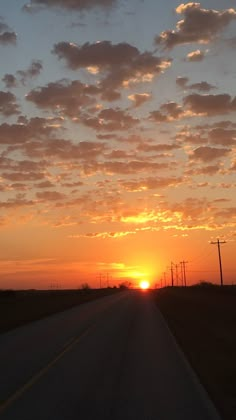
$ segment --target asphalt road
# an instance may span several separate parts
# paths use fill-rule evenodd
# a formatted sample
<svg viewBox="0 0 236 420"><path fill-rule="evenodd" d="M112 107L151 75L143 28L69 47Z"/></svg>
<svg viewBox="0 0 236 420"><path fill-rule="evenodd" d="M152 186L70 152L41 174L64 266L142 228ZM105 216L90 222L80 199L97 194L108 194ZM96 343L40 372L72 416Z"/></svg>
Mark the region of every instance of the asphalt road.
<svg viewBox="0 0 236 420"><path fill-rule="evenodd" d="M71 309L25 326L0 336L0 420L140 420L219 420L219 416L180 351L157 308L150 298L148 293L130 291L106 297Z"/></svg>

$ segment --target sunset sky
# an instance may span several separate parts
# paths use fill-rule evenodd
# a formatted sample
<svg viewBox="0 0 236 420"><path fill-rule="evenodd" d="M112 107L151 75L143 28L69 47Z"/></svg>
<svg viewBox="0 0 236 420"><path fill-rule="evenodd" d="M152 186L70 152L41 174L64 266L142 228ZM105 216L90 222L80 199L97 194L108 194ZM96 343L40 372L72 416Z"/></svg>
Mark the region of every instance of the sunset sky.
<svg viewBox="0 0 236 420"><path fill-rule="evenodd" d="M187 282L192 284L203 280L219 283L219 274L217 246L209 243L218 239L227 241L221 248L225 283L236 281L236 96L236 0L206 0L199 3L183 3L173 0L30 0L1 0L0 19L0 54L1 58L0 105L0 288L21 288L78 287L86 281L93 287L116 285L129 279L135 287L140 280L148 280L152 285L159 284L165 271L169 282L171 261L180 270L179 261L186 261Z"/></svg>

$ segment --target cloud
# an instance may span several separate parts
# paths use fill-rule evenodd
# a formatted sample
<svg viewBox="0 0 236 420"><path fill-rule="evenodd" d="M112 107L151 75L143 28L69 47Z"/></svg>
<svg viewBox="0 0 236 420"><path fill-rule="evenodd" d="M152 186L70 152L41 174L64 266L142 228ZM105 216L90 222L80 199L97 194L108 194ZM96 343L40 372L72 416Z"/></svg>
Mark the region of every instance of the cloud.
<svg viewBox="0 0 236 420"><path fill-rule="evenodd" d="M193 51L187 54L187 55L185 60L189 62L198 62L203 61L206 55L206 52L204 51L202 51L198 49L198 50Z"/></svg>
<svg viewBox="0 0 236 420"><path fill-rule="evenodd" d="M54 185L51 181L47 180L46 180L44 181L43 181L34 185L36 187L34 188L39 188L41 189L54 187Z"/></svg>
<svg viewBox="0 0 236 420"><path fill-rule="evenodd" d="M24 171L26 172L5 172L1 173L1 177L8 180L16 182L20 181L34 181L41 180L45 178L45 174L42 172Z"/></svg>
<svg viewBox="0 0 236 420"><path fill-rule="evenodd" d="M25 153L32 157L39 157L43 155L48 158L57 157L63 160L67 160L80 159L85 162L87 160L94 159L102 154L106 148L105 144L100 142L82 141L76 144L69 140L61 139L45 139L39 142L32 142L26 143L22 149L24 149Z"/></svg>
<svg viewBox="0 0 236 420"><path fill-rule="evenodd" d="M222 11L203 9L199 3L193 2L179 5L176 9L176 13L183 15L183 19L178 22L175 30L168 30L164 31L158 36L155 39L156 44L162 46L166 49L171 49L179 45L194 43L207 44L215 39L219 33L221 33L236 17L236 11L233 9L227 9Z"/></svg>
<svg viewBox="0 0 236 420"><path fill-rule="evenodd" d="M17 71L17 75L18 75L22 84L26 84L24 83L29 79L30 79L39 75L43 68L42 62L39 60L33 60L30 65L28 69L24 70L19 70Z"/></svg>
<svg viewBox="0 0 236 420"><path fill-rule="evenodd" d="M132 157L134 157L135 156L131 154L127 151L121 150L113 150L105 155L104 156L108 159L128 159Z"/></svg>
<svg viewBox="0 0 236 420"><path fill-rule="evenodd" d="M57 132L60 126L60 119L44 118L36 117L28 120L19 116L19 122L15 124L4 123L0 125L0 140L1 144L10 145L16 145L27 144L28 140L36 139L38 140L46 137L49 138L53 133Z"/></svg>
<svg viewBox="0 0 236 420"><path fill-rule="evenodd" d="M61 192L53 191L47 191L43 192L37 192L36 195L37 199L44 201L54 201L61 200L65 198L65 194L59 193Z"/></svg>
<svg viewBox="0 0 236 420"><path fill-rule="evenodd" d="M133 102L133 106L135 107L139 107L140 106L144 103L150 100L151 98L151 94L146 93L143 93L139 94L132 94L127 97Z"/></svg>
<svg viewBox="0 0 236 420"><path fill-rule="evenodd" d="M124 111L119 108L115 109L111 108L107 108L100 111L97 116L93 117L89 115L85 115L81 117L80 121L85 125L98 131L115 131L120 130L118 131L128 130L133 127L139 123L138 119L133 117Z"/></svg>
<svg viewBox="0 0 236 420"><path fill-rule="evenodd" d="M151 112L150 111L149 119L152 121L154 121L158 123L169 122L171 121L168 116L162 113L158 110L156 110Z"/></svg>
<svg viewBox="0 0 236 420"><path fill-rule="evenodd" d="M0 91L0 114L4 115L6 117L17 114L19 113L18 106L16 102L16 97L10 92L8 92Z"/></svg>
<svg viewBox="0 0 236 420"><path fill-rule="evenodd" d="M232 163L230 170L232 171L236 171L236 158Z"/></svg>
<svg viewBox="0 0 236 420"><path fill-rule="evenodd" d="M229 220L235 218L236 218L236 207L232 207L230 208L226 208L222 210L217 212L216 216L226 218L224 219Z"/></svg>
<svg viewBox="0 0 236 420"><path fill-rule="evenodd" d="M5 84L6 88L10 89L11 88L17 87L17 80L15 76L11 74L5 74L3 78L2 79L2 80Z"/></svg>
<svg viewBox="0 0 236 420"><path fill-rule="evenodd" d="M204 144L207 142L207 138L205 137L204 137L198 133L193 133L191 129L191 131L187 131L183 130L177 134L176 138L178 142L184 144L184 145L189 144L200 145Z"/></svg>
<svg viewBox="0 0 236 420"><path fill-rule="evenodd" d="M217 128L225 128L223 129L232 128L236 128L236 123L233 121L227 120L224 120L220 121L216 121L210 124L202 124L195 126L195 129L200 130L205 130Z"/></svg>
<svg viewBox="0 0 236 420"><path fill-rule="evenodd" d="M32 102L40 108L44 109L48 108L53 110L58 113L64 115L71 117L79 117L81 110L86 108L97 103L93 96L101 92L95 86L91 85L86 85L77 80L72 81L64 80L60 80L62 81L52 82L47 85L46 86L31 90L26 96L26 100Z"/></svg>
<svg viewBox="0 0 236 420"><path fill-rule="evenodd" d="M113 175L117 174L124 175L132 175L145 172L154 171L159 171L168 168L168 163L150 162L146 160L141 160L135 159L137 160L123 161L108 161L100 163L95 161L89 161L84 164L84 171L85 175L90 175L99 173L103 173L109 175Z"/></svg>
<svg viewBox="0 0 236 420"><path fill-rule="evenodd" d="M197 90L201 92L208 92L211 90L216 88L216 86L212 85L205 81L195 83L191 84L188 84L189 80L189 78L187 77L183 77L179 76L181 77L177 77L176 82L177 86L183 89L193 90Z"/></svg>
<svg viewBox="0 0 236 420"><path fill-rule="evenodd" d="M15 198L11 199L9 199L6 201L1 201L0 204L0 208L7 208L7 209L11 208L15 208L28 206L32 206L36 203L34 201L25 199L24 194L17 194Z"/></svg>
<svg viewBox="0 0 236 420"><path fill-rule="evenodd" d="M216 89L216 86L212 85L205 81L204 81L188 85L188 89L197 90L201 92L208 92L213 89Z"/></svg>
<svg viewBox="0 0 236 420"><path fill-rule="evenodd" d="M48 164L49 163L43 160L42 160L38 162L33 161L24 159L25 160L16 160L8 158L2 157L0 160L0 168L3 169L10 169L19 172L25 172L27 173L31 171L36 171L44 169Z"/></svg>
<svg viewBox="0 0 236 420"><path fill-rule="evenodd" d="M195 93L186 96L183 100L183 105L180 105L173 101L162 104L158 110L152 111L149 114L149 120L159 123L167 123L185 118L199 116L214 116L231 113L236 111L236 97L234 98L227 94L217 94L219 95L206 94L202 95ZM196 88L203 91L213 89L214 86L204 82L196 83L191 85L187 85L188 78L177 78L176 82L179 86L191 89Z"/></svg>
<svg viewBox="0 0 236 420"><path fill-rule="evenodd" d="M229 154L231 150L226 148L216 148L208 146L203 146L194 150L191 155L191 159L195 159L207 162L221 158Z"/></svg>
<svg viewBox="0 0 236 420"><path fill-rule="evenodd" d="M165 122L171 122L185 117L187 114L181 105L177 104L177 103L172 101L161 105L159 110L157 110L150 112L149 117L150 120L153 121L160 123Z"/></svg>
<svg viewBox="0 0 236 420"><path fill-rule="evenodd" d="M117 4L117 0L31 0L30 3L24 5L23 10L29 12L36 11L42 8L60 8L69 10L74 11L88 11L95 8L105 9L109 9Z"/></svg>
<svg viewBox="0 0 236 420"><path fill-rule="evenodd" d="M130 192L144 191L147 190L157 189L176 186L182 183L184 181L183 180L180 176L179 178L175 177L149 177L141 180L127 181L122 181L121 184L124 189Z"/></svg>
<svg viewBox="0 0 236 420"><path fill-rule="evenodd" d="M1 20L1 17L0 20L0 45L16 44L17 37L16 33L11 30L8 25Z"/></svg>
<svg viewBox="0 0 236 420"><path fill-rule="evenodd" d="M179 87L184 89L185 88L187 87L187 83L189 82L189 78L188 77L184 77L181 76L177 77L176 82L177 86L179 86Z"/></svg>
<svg viewBox="0 0 236 420"><path fill-rule="evenodd" d="M96 232L83 234L71 235L70 234L69 238L75 239L83 237L84 238L92 238L90 239L99 238L114 238L112 239L121 238L127 236L127 235L136 234L136 232L134 231L116 231L111 232Z"/></svg>
<svg viewBox="0 0 236 420"><path fill-rule="evenodd" d="M24 70L17 70L16 75L10 74L5 74L2 80L5 84L6 88L8 88L8 89L17 87L18 83L18 81L24 85L27 81L28 80L38 76L42 70L43 68L42 62L39 60L33 60L30 65L28 69Z"/></svg>
<svg viewBox="0 0 236 420"><path fill-rule="evenodd" d="M219 172L220 168L220 166L218 163L213 165L202 166L199 168L192 168L192 161L191 164L191 169L187 169L185 172L186 175L192 175L198 176L198 175L202 176L203 175L207 175L212 176Z"/></svg>
<svg viewBox="0 0 236 420"><path fill-rule="evenodd" d="M147 51L142 53L135 47L125 42L116 44L113 44L109 41L101 41L94 43L86 43L81 46L66 42L62 42L55 44L52 52L57 55L59 59L64 59L70 69L75 70L85 68L89 72L99 77L101 76L99 88L105 90L105 94L110 91L114 92L117 88L126 87L134 83L139 83L144 81L149 82L153 80L153 78L161 73L171 65L171 60L155 56L153 53Z"/></svg>
<svg viewBox="0 0 236 420"><path fill-rule="evenodd" d="M231 99L230 95L226 94L210 95L190 94L184 98L184 105L195 114L201 114L209 116L214 116L222 114L225 114L236 111L236 98Z"/></svg>
<svg viewBox="0 0 236 420"><path fill-rule="evenodd" d="M168 144L164 144L158 143L160 144L155 144L147 142L142 142L137 146L137 150L143 152L147 153L152 152L169 152L176 149L180 148L180 145L176 144L178 143Z"/></svg>
<svg viewBox="0 0 236 420"><path fill-rule="evenodd" d="M212 144L226 146L224 147L231 146L236 146L236 130L229 130L222 128L217 128L210 130L208 136L209 134L209 139L211 143Z"/></svg>

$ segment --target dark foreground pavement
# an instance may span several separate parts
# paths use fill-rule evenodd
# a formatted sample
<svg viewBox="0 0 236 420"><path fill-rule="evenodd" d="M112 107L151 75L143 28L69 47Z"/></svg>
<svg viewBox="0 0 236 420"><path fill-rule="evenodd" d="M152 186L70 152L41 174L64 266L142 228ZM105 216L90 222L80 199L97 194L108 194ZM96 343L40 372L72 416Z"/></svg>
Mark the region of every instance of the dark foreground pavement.
<svg viewBox="0 0 236 420"><path fill-rule="evenodd" d="M157 308L148 293L130 291L100 299L17 329L0 336L0 416L1 420L139 420L219 420L218 414L181 353Z"/></svg>

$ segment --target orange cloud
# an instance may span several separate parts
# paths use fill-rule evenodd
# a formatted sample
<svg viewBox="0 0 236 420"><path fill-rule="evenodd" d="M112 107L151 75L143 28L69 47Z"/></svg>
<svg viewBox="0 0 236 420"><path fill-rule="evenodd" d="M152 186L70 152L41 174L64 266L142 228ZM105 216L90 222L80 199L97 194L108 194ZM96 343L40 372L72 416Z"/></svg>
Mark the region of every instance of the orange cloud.
<svg viewBox="0 0 236 420"><path fill-rule="evenodd" d="M198 50L193 51L187 54L186 59L186 61L191 62L198 62L203 61L206 55L206 52L204 51L202 51L198 49Z"/></svg>
<svg viewBox="0 0 236 420"><path fill-rule="evenodd" d="M231 150L230 149L222 148L216 148L208 146L203 146L196 149L192 152L191 157L193 159L197 159L207 162L223 157L229 154Z"/></svg>
<svg viewBox="0 0 236 420"><path fill-rule="evenodd" d="M206 44L214 40L220 32L221 33L230 23L230 22L236 18L236 11L233 9L229 9L221 11L201 8L200 3L193 3L181 4L176 9L176 13L184 16L182 20L178 21L176 26L176 30L171 30L163 31L160 35L156 37L155 41L157 45L160 45L167 49L170 49L178 45L194 43Z"/></svg>
<svg viewBox="0 0 236 420"><path fill-rule="evenodd" d="M81 122L85 125L98 131L120 131L127 130L131 128L139 123L138 119L131 116L131 115L119 108L115 109L111 108L107 108L100 111L97 116L94 117L85 115L81 118Z"/></svg>
<svg viewBox="0 0 236 420"><path fill-rule="evenodd" d="M133 94L128 96L128 98L135 104L132 106L137 107L141 106L141 105L151 99L151 94L146 93L142 93L140 94Z"/></svg>
<svg viewBox="0 0 236 420"><path fill-rule="evenodd" d="M190 94L184 98L184 105L192 112L196 114L200 114L210 116L225 114L236 111L236 98L231 98L230 94L206 95L194 94Z"/></svg>
<svg viewBox="0 0 236 420"><path fill-rule="evenodd" d="M134 192L135 191L142 191L155 189L159 188L163 188L172 187L181 184L184 180L180 177L162 177L164 178L156 177L148 177L148 178L140 180L135 180L125 181L121 182L121 185L128 191Z"/></svg>
<svg viewBox="0 0 236 420"><path fill-rule="evenodd" d="M40 108L46 108L54 110L60 114L65 115L71 117L78 117L80 111L96 103L96 101L93 96L99 93L98 89L94 86L89 86L75 80L73 81L61 80L63 81L54 82L50 83L46 86L35 89L30 91L26 96L26 100L30 101L34 103Z"/></svg>
<svg viewBox="0 0 236 420"><path fill-rule="evenodd" d="M81 46L65 42L61 42L54 45L53 53L57 55L59 59L64 59L70 69L75 70L82 68L86 69L94 66L99 70L97 74L101 77L98 87L104 91L103 95L110 91L115 92L117 88L127 87L131 83L137 83L145 81L152 81L152 78L160 74L171 65L171 59L162 58L156 56L152 53L147 51L142 53L135 47L127 43L112 44L110 41L102 41L91 44L87 43Z"/></svg>

